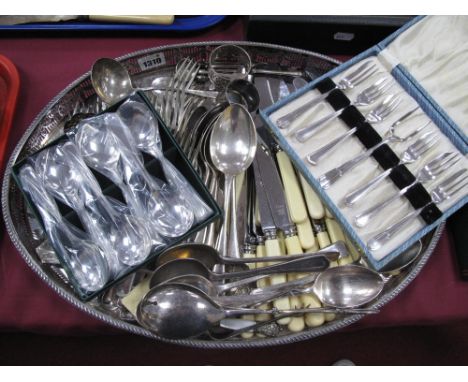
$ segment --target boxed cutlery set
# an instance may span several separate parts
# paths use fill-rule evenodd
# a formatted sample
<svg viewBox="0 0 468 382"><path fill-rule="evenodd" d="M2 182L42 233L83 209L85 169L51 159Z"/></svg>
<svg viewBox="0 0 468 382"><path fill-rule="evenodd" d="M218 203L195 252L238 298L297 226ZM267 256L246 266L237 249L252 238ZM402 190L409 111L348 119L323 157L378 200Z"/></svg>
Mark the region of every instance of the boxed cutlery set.
<svg viewBox="0 0 468 382"><path fill-rule="evenodd" d="M220 210L205 186L156 112L143 94L136 93L98 114L81 120L61 137L16 164L13 169L14 177L47 235L51 244L77 293L83 301L88 301L152 260L165 249L182 241L207 225L220 215Z"/></svg>
<svg viewBox="0 0 468 382"><path fill-rule="evenodd" d="M468 102L466 88L468 21L466 17L429 16L417 18L377 45L322 76L288 97L261 112L262 117L304 177L321 197L327 207L366 256L370 264L378 271L468 202L468 126L467 122Z"/></svg>

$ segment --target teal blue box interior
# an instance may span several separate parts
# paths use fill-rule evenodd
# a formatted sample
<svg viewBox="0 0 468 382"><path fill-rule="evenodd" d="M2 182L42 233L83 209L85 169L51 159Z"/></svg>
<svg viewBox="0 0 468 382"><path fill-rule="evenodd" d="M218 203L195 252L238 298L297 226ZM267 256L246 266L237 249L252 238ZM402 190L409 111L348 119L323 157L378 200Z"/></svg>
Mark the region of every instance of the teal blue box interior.
<svg viewBox="0 0 468 382"><path fill-rule="evenodd" d="M270 120L269 116L287 104L315 87L319 82L328 77L333 77L362 60L372 56L375 56L404 31L425 17L419 16L408 23L377 45L365 51L311 82L307 85L260 112L261 117L277 139L283 150L288 153L295 166L319 195L326 206L339 222L346 233L360 248L365 254L372 266L378 271L417 241L434 229L456 211L468 203L468 196L463 197L460 201L444 212L440 218L414 235L399 247L380 260L374 259L372 255L351 225L346 219L338 207L330 198L307 168L303 161L285 139L277 126ZM419 105L427 115L440 130L463 155L468 154L468 138L459 127L401 64L392 69L391 75Z"/></svg>

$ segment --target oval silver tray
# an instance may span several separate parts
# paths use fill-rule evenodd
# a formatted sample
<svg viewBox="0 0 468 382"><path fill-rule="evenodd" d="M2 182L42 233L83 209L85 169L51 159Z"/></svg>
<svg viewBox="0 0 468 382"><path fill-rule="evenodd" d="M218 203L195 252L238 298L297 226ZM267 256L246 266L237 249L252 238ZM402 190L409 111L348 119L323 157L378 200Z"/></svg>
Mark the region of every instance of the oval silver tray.
<svg viewBox="0 0 468 382"><path fill-rule="evenodd" d="M358 321L363 315L353 315L331 321L319 327L310 328L298 333L286 332L275 338L255 338L247 340L235 340L213 341L192 339L182 340L169 340L161 338L140 326L114 317L90 303L81 302L54 266L42 262L38 256L36 249L44 240L37 223L28 211L23 198L11 176L12 165L42 147L49 141L62 134L65 123L76 113L91 113L101 111L104 106L98 100L90 81L90 71L69 85L50 102L35 119L21 138L9 160L5 171L2 190L2 209L7 230L15 246L28 265L39 275L42 280L67 301L90 315L124 331L176 344L208 348L236 348L279 345L308 339L332 332ZM319 77L340 63L329 57L312 52L275 45L245 42L234 42L222 41L166 46L135 52L119 58L128 69L136 83L141 85L146 84L152 78L172 73L177 62L182 58L189 56L196 60L206 62L211 51L220 44L233 43L241 46L251 54L253 64L261 65L265 64L284 69L307 71L312 78ZM435 248L442 231L442 225L423 240L423 251L416 261L406 270L400 273L371 306L377 308L382 307L402 291L417 275Z"/></svg>

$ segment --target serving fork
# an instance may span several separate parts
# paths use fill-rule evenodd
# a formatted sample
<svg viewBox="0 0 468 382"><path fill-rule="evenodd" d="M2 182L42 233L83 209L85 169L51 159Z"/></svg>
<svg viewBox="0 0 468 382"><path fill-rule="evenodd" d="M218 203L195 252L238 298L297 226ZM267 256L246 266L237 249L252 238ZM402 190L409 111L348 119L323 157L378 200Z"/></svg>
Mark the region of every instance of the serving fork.
<svg viewBox="0 0 468 382"><path fill-rule="evenodd" d="M368 241L367 245L370 250L375 251L379 249L407 224L419 216L425 207L432 203L439 204L451 198L466 187L468 186L468 177L466 169L462 169L445 179L435 187L430 193L431 201L420 208L410 213L378 234Z"/></svg>
<svg viewBox="0 0 468 382"><path fill-rule="evenodd" d="M326 99L330 92L337 89L342 90L352 89L353 88L361 83L377 72L378 68L372 61L366 61L355 70L340 80L333 88L317 97L316 97L283 116L278 119L276 123L280 129L285 129L289 127L293 121L299 117L310 108Z"/></svg>
<svg viewBox="0 0 468 382"><path fill-rule="evenodd" d="M422 167L420 171L418 172L415 180L409 185L400 190L400 191L382 202L376 204L365 211L355 216L354 223L356 226L361 228L367 225L371 219L393 202L407 193L409 189L418 183L425 183L434 179L460 160L460 156L456 153L442 153Z"/></svg>

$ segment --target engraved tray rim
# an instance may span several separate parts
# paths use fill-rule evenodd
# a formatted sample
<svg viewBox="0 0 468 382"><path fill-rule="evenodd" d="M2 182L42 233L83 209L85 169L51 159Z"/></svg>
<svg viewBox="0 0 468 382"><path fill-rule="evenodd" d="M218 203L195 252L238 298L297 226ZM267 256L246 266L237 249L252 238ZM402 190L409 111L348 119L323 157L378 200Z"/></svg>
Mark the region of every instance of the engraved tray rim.
<svg viewBox="0 0 468 382"><path fill-rule="evenodd" d="M28 252L14 226L9 207L9 194L12 168L25 144L39 123L49 110L65 95L80 83L89 78L91 72L88 71L68 85L46 105L31 123L17 144L8 161L5 171L2 186L2 210L6 229L14 245L30 268L50 287L61 297L82 311L114 327L132 333L168 343L192 347L211 349L236 349L283 345L306 340L326 334L348 326L364 317L358 314L347 316L340 320L332 321L319 327L307 329L297 333L291 333L280 337L233 341L216 341L189 339L179 340L173 340L160 337L140 326L114 318L98 310L88 303L84 302L53 280L45 271L38 260ZM147 53L154 53L172 49L179 49L195 47L205 47L210 45L231 44L254 47L275 49L280 51L300 54L324 60L338 65L339 61L325 55L305 50L280 45L242 41L204 41L200 42L164 45L132 52L117 58L119 60L124 60ZM444 223L435 229L425 251L413 266L411 270L401 280L398 285L379 297L371 307L380 308L399 294L416 277L431 255L440 238L445 224Z"/></svg>

